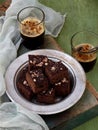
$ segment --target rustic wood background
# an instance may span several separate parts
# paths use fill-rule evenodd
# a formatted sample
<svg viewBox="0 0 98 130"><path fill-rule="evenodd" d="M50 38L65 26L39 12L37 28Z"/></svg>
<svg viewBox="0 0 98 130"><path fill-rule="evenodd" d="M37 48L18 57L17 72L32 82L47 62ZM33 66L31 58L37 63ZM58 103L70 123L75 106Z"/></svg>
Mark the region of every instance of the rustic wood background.
<svg viewBox="0 0 98 130"><path fill-rule="evenodd" d="M0 4L0 12L2 12L2 13L6 11L6 10L9 6L11 2L11 0L7 0L3 2Z"/></svg>

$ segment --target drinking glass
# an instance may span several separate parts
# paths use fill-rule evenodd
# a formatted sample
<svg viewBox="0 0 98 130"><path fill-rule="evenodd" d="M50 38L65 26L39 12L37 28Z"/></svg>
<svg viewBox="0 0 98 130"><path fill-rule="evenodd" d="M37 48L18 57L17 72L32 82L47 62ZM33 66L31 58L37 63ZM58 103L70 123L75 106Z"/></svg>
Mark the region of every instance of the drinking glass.
<svg viewBox="0 0 98 130"><path fill-rule="evenodd" d="M89 31L79 31L81 32L77 32L72 36L71 41L71 47L72 55L82 66L85 72L88 72L93 69L94 66L96 62L97 58L97 53L96 53L97 51L95 47L98 46L98 35L96 33Z"/></svg>
<svg viewBox="0 0 98 130"><path fill-rule="evenodd" d="M18 15L17 13L17 18L19 22L19 27L21 36L23 40L22 42L25 47L32 50L33 49L37 48L38 47L42 44L43 44L44 40L45 31L45 27L44 23L45 15L43 11L39 8L38 7L28 6L30 7L26 7L19 11Z"/></svg>

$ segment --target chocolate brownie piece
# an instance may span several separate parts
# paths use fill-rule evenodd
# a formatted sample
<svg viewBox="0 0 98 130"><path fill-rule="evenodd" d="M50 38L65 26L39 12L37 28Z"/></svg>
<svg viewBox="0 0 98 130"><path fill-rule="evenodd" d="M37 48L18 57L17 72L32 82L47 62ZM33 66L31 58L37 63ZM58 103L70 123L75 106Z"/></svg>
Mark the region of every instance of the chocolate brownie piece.
<svg viewBox="0 0 98 130"><path fill-rule="evenodd" d="M68 77L66 78L65 76L62 80L56 83L55 84L55 90L56 96L60 96L63 97L67 96L70 92L71 88L70 90L70 81Z"/></svg>
<svg viewBox="0 0 98 130"><path fill-rule="evenodd" d="M28 55L29 61L29 71L30 71L35 68L43 68L45 64L46 62L47 64L48 60L47 56L41 55Z"/></svg>
<svg viewBox="0 0 98 130"><path fill-rule="evenodd" d="M27 69L24 69L20 74L20 75L16 83L17 88L21 95L27 99L30 100L32 100L33 94L32 90L31 89L28 84L27 79L26 81L25 75L27 71Z"/></svg>
<svg viewBox="0 0 98 130"><path fill-rule="evenodd" d="M63 79L64 76L65 78L65 75L68 75L68 70L66 66L61 62L59 61L60 62L55 62L51 60L49 60L47 65L45 67L45 73L47 76L51 84L54 84L58 82Z"/></svg>
<svg viewBox="0 0 98 130"><path fill-rule="evenodd" d="M49 90L45 91L43 91L37 95L37 101L41 103L43 103L50 104L55 103L55 89L51 88Z"/></svg>
<svg viewBox="0 0 98 130"><path fill-rule="evenodd" d="M26 75L26 80L27 80L29 85L34 93L36 94L44 90L44 91L48 89L49 83L47 77L46 77L41 69L35 69L31 71L29 72L31 73L27 72Z"/></svg>

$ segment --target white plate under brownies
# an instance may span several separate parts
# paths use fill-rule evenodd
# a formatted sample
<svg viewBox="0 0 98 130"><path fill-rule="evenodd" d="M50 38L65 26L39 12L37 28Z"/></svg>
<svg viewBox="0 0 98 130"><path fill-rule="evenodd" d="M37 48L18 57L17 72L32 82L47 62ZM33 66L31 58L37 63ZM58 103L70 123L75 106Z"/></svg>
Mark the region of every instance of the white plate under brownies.
<svg viewBox="0 0 98 130"><path fill-rule="evenodd" d="M28 52L20 56L13 61L8 68L5 75L6 86L6 90L7 94L12 101L17 103L28 109L33 111L39 114L45 115L54 114L64 111L68 109L74 105L79 101L83 94L85 90L86 82L86 78L85 73L82 68L81 66L74 58L67 54L56 50L46 49L42 49L40 50L36 50ZM29 54L36 55L43 55L47 56L52 59L55 60L61 60L68 68L72 76L74 81L73 84L73 89L71 93L65 98L59 102L57 103L48 105L40 104L33 103L25 99L17 92L17 88L15 84L16 79L15 78L17 74L23 67L28 61L28 56Z"/></svg>

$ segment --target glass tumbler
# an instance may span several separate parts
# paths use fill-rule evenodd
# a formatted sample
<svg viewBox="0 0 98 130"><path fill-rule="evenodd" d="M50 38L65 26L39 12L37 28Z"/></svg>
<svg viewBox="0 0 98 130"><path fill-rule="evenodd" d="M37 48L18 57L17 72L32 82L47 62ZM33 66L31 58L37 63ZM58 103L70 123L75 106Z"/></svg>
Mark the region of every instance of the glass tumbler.
<svg viewBox="0 0 98 130"><path fill-rule="evenodd" d="M42 44L43 44L44 40L45 31L45 27L44 23L45 15L43 11L39 8L38 7L28 6L30 7L26 7L19 11L19 14L18 12L17 17L19 24L20 33L23 40L22 42L25 47L32 50L33 49L37 48L38 47Z"/></svg>
<svg viewBox="0 0 98 130"><path fill-rule="evenodd" d="M81 32L77 32L72 36L71 41L71 47L72 55L82 66L85 72L88 72L93 69L94 66L96 62L97 58L97 53L96 53L97 51L96 46L98 46L98 35L96 33L89 31L79 31Z"/></svg>

